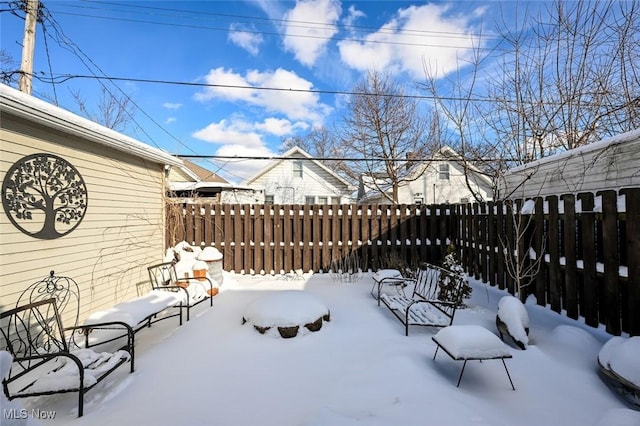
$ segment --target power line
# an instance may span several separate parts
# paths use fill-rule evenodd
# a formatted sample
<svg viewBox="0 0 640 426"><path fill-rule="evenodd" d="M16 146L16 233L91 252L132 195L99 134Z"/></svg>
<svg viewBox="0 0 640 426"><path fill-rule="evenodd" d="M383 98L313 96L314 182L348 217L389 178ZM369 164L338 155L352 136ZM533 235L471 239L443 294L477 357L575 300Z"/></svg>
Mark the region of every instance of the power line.
<svg viewBox="0 0 640 426"><path fill-rule="evenodd" d="M61 15L65 15L117 21L134 23L138 24L142 23L147 24L195 29L203 29L215 31L234 32L239 32L264 35L277 36L283 36L279 33L263 31L259 31L248 29L240 29L236 30L228 28L204 26L189 24L181 24L173 22L163 22L117 17L100 16L80 13L62 12L58 11L57 14ZM504 50L491 47L448 45L427 43L392 41L394 40L373 40L350 38L331 36L333 37L305 34L287 34L288 37L328 40L358 42L363 43L426 47L461 49L469 49L499 51ZM404 37L408 34L398 33L391 34Z"/></svg>
<svg viewBox="0 0 640 426"><path fill-rule="evenodd" d="M89 79L143 83L198 87L222 88L229 89L284 92L293 93L307 93L354 96L368 96L384 98L403 98L421 100L470 101L468 102L498 103L502 104L516 102L515 100L486 97L465 97L404 94L362 92L340 90L318 89L302 89L262 86L236 85L170 80L142 78L69 74L60 74L55 77L47 78L34 72L33 77L45 83L60 84L73 79ZM519 100L520 103L538 106L560 106L566 103L559 101L530 100L532 101ZM593 105L607 107L617 107L617 105L612 105L597 103L583 102L584 106ZM626 103L631 104L640 102L640 96ZM6 73L10 76L18 71L11 73Z"/></svg>
<svg viewBox="0 0 640 426"><path fill-rule="evenodd" d="M203 159L226 160L267 160L318 161L322 162L341 161L365 162L370 161L380 161L409 162L413 163L420 162L441 162L443 159L427 158L420 159L418 158L412 158L409 160L401 158L370 157L366 158L358 157L299 157L277 156L241 156L215 155L188 155L172 154L180 158L194 158ZM507 158L476 158L474 159L460 159L461 162L465 161L483 163L503 161L521 161L521 159Z"/></svg>

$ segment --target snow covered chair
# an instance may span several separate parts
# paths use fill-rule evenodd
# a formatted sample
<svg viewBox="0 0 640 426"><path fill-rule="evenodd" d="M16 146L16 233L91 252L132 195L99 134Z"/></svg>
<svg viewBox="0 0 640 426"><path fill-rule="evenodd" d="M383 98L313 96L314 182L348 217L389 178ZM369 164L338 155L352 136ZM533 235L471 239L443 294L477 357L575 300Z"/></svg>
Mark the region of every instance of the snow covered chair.
<svg viewBox="0 0 640 426"><path fill-rule="evenodd" d="M465 275L447 270L431 264L423 263L420 267L415 278L409 278L399 277L392 272L388 273L373 286L372 293L377 299L378 305L383 304L405 325L405 335L408 336L410 326L446 327L452 324L457 309L462 303L462 290L467 280ZM396 293L382 293L382 286L390 284L397 289ZM405 288L412 288L412 295L405 294Z"/></svg>
<svg viewBox="0 0 640 426"><path fill-rule="evenodd" d="M153 290L174 292L181 294L180 302L176 307L186 310L187 322L190 318L190 309L208 299L211 307L213 303L214 290L218 288L208 276L195 278L193 277L185 277L179 278L176 269L175 262L166 262L150 266L149 265L148 270L151 286Z"/></svg>
<svg viewBox="0 0 640 426"><path fill-rule="evenodd" d="M96 352L92 349L76 347L72 338L68 339L64 332L77 332L86 333L91 329L119 327L120 324L113 323L93 324L89 326L76 326L64 328L55 298L43 299L0 313L0 350L6 351L14 358L9 372L2 380L3 391L8 399L74 392L78 392L78 418L83 415L84 394L103 380L120 366L130 361L130 372L134 372L133 332L129 329L127 343L122 349L112 352Z"/></svg>

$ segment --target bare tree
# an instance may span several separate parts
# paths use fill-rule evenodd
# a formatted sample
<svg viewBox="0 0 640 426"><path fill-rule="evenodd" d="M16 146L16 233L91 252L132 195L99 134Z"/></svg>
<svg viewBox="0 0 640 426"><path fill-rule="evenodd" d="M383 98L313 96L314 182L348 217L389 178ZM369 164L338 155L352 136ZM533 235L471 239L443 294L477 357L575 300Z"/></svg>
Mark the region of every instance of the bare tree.
<svg viewBox="0 0 640 426"><path fill-rule="evenodd" d="M330 168L334 171L344 176L347 175L348 165L343 159L345 155L344 151L341 145L337 143L337 139L333 133L325 127L316 127L307 134L303 136L295 136L284 139L280 151L282 153L296 146L300 147L313 157L320 160L324 165Z"/></svg>
<svg viewBox="0 0 640 426"><path fill-rule="evenodd" d="M19 73L15 71L19 66L19 62L15 60L11 54L4 49L0 49L0 81L7 85L16 85Z"/></svg>
<svg viewBox="0 0 640 426"><path fill-rule="evenodd" d="M114 130L122 132L126 129L133 119L133 115L134 106L129 96L125 94L119 97L111 93L104 87L101 88L101 96L95 109L95 112L88 106L86 101L77 90L70 90L71 94L82 114L86 117L104 126Z"/></svg>
<svg viewBox="0 0 640 426"><path fill-rule="evenodd" d="M526 163L562 150L572 149L640 126L640 44L637 39L640 28L640 3L634 0L622 2L621 1L573 2L557 1L542 9L534 17L526 10L514 19L512 14L496 24L501 55L493 66L479 67L485 63L491 64L493 53L484 57L476 56L464 73L455 76L449 86L427 75L426 88L434 94L438 109L460 136L463 143L463 156L468 157L470 147L492 146L494 154L506 160L495 163L494 176L499 179L503 170L511 166ZM508 194L496 194L497 199Z"/></svg>
<svg viewBox="0 0 640 426"><path fill-rule="evenodd" d="M361 175L368 176L373 187L393 203L398 202L398 187L419 177L415 172L420 163L411 161L412 158L422 158L428 154L427 136L429 128L416 100L405 96L404 88L393 80L389 74L382 74L371 70L364 79L353 88L353 93L347 103L348 114L344 117L344 126L341 130L340 138L346 154L363 160L354 163L347 171L353 179L359 179ZM391 196L386 192L390 187L392 191Z"/></svg>
<svg viewBox="0 0 640 426"><path fill-rule="evenodd" d="M507 273L513 280L517 296L523 301L526 296L525 292L538 274L544 262L544 238L541 238L540 246L536 247L534 234L530 231L533 217L534 200L528 200L521 206L512 200L505 200L503 207L508 218L507 227L512 228L504 234L499 235L500 246L504 255L505 268ZM508 235L513 235L512 239Z"/></svg>

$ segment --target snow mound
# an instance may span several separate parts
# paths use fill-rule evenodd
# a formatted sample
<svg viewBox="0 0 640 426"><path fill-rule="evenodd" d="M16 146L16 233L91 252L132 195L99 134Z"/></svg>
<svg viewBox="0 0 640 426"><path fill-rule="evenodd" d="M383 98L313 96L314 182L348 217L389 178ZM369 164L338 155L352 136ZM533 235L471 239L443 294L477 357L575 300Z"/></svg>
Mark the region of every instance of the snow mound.
<svg viewBox="0 0 640 426"><path fill-rule="evenodd" d="M528 344L529 340L527 331L529 327L529 317L526 309L522 302L517 298L513 296L504 296L499 301L497 314L500 319L506 326L510 335L517 341L522 343L525 348Z"/></svg>
<svg viewBox="0 0 640 426"><path fill-rule="evenodd" d="M623 378L634 385L640 388L640 363L638 359L640 352L640 336L631 337L627 339L619 336L614 336L604 344L598 355L598 360L603 367L611 370L617 375Z"/></svg>

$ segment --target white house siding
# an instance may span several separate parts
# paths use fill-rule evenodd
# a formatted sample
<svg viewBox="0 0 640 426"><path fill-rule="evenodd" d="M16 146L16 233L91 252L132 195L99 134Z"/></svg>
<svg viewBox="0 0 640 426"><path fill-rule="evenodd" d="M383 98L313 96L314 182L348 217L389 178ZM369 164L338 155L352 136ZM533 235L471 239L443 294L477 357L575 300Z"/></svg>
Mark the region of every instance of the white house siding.
<svg viewBox="0 0 640 426"><path fill-rule="evenodd" d="M466 202L473 202L475 199L473 194L467 185L465 178L464 167L455 161L436 161L430 163L421 176L416 180L411 182L406 186L400 189L398 195L398 202L401 204L411 204L415 202L420 193L424 204L444 204ZM469 183L474 192L484 200L491 200L491 189L490 182L486 179L481 178L477 173L469 172ZM439 166L442 164L449 164L449 180L443 180L438 178L439 172Z"/></svg>
<svg viewBox="0 0 640 426"><path fill-rule="evenodd" d="M544 158L510 170L505 175L503 181L499 182L502 197L525 198L572 193L589 192L640 186L640 129L638 129L579 148Z"/></svg>
<svg viewBox="0 0 640 426"><path fill-rule="evenodd" d="M335 177L322 168L318 166L312 161L302 158L303 177L294 177L294 160L284 160L255 179L246 183L252 187L264 190L264 195L273 195L275 204L304 204L307 196L314 196L317 203L318 197L328 197L330 203L335 204L350 203L348 193L342 191Z"/></svg>
<svg viewBox="0 0 640 426"><path fill-rule="evenodd" d="M81 319L93 310L107 307L149 290L146 266L162 260L164 249L164 210L163 205L164 181L164 165L57 130L52 129L3 111L0 138L0 175L2 180L10 167L24 156L36 153L51 153L64 158L78 170L85 182L88 194L88 206L84 219L74 231L60 238L48 240L34 238L23 233L10 222L4 211L0 214L0 310L14 306L19 295L28 285L45 277L53 269L57 275L74 277L80 287Z"/></svg>

